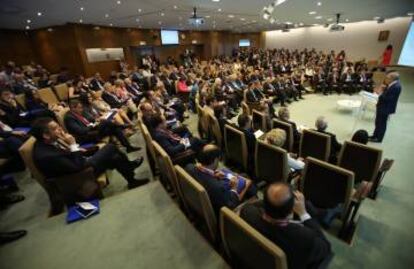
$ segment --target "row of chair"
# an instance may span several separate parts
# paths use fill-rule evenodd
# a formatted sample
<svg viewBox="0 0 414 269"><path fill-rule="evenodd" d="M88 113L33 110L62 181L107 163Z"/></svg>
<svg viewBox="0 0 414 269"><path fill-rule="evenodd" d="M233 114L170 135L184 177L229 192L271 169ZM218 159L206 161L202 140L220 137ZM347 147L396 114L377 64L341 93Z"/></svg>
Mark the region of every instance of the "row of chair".
<svg viewBox="0 0 414 269"><path fill-rule="evenodd" d="M40 89L36 91L39 98L42 102L51 105L55 105L60 103L61 102L65 102L69 100L69 88L66 83L62 83L54 86L53 89L50 87ZM16 95L16 100L21 107L25 109L26 109L26 98L25 94L20 94Z"/></svg>

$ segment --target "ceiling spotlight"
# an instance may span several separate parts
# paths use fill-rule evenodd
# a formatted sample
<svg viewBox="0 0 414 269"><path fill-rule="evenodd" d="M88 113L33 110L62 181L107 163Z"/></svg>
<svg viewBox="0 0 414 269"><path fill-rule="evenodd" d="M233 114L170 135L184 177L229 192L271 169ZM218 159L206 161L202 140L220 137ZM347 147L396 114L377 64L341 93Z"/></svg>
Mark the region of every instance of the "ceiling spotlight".
<svg viewBox="0 0 414 269"><path fill-rule="evenodd" d="M241 21L245 21L245 18L240 18Z"/></svg>
<svg viewBox="0 0 414 269"><path fill-rule="evenodd" d="M29 20L28 18L27 23L30 24L31 22L30 18Z"/></svg>
<svg viewBox="0 0 414 269"><path fill-rule="evenodd" d="M175 5L172 7L175 9L179 8Z"/></svg>
<svg viewBox="0 0 414 269"><path fill-rule="evenodd" d="M118 0L117 3L119 5L122 3L120 2L122 1Z"/></svg>
<svg viewBox="0 0 414 269"><path fill-rule="evenodd" d="M37 16L42 16L42 12L37 12Z"/></svg>
<svg viewBox="0 0 414 269"><path fill-rule="evenodd" d="M219 7L218 12L221 12L223 10L220 8Z"/></svg>
<svg viewBox="0 0 414 269"><path fill-rule="evenodd" d="M140 21L138 17L136 20L136 22L139 22Z"/></svg>
<svg viewBox="0 0 414 269"><path fill-rule="evenodd" d="M52 32L54 30L52 28L48 28L47 30L48 32Z"/></svg>
<svg viewBox="0 0 414 269"><path fill-rule="evenodd" d="M25 28L27 30L31 29L29 28L31 27L27 25Z"/></svg>
<svg viewBox="0 0 414 269"><path fill-rule="evenodd" d="M311 11L307 14L312 15L313 15L317 13L316 11Z"/></svg>
<svg viewBox="0 0 414 269"><path fill-rule="evenodd" d="M234 18L234 15L230 14L227 16L230 18Z"/></svg>
<svg viewBox="0 0 414 269"><path fill-rule="evenodd" d="M109 26L112 27L113 25L114 24L110 23Z"/></svg>
<svg viewBox="0 0 414 269"><path fill-rule="evenodd" d="M138 12L141 13L142 11L142 9L138 9Z"/></svg>
<svg viewBox="0 0 414 269"><path fill-rule="evenodd" d="M315 19L322 19L322 16L316 16Z"/></svg>
<svg viewBox="0 0 414 269"><path fill-rule="evenodd" d="M272 17L269 19L269 21L272 25L273 24L277 21Z"/></svg>
<svg viewBox="0 0 414 269"><path fill-rule="evenodd" d="M109 16L109 14L105 14L105 18L108 18Z"/></svg>
<svg viewBox="0 0 414 269"><path fill-rule="evenodd" d="M269 20L270 16L270 14L266 13L265 14L264 12L263 17L265 20Z"/></svg>
<svg viewBox="0 0 414 269"><path fill-rule="evenodd" d="M321 6L323 4L321 2L317 2L317 6Z"/></svg>
<svg viewBox="0 0 414 269"><path fill-rule="evenodd" d="M220 2L220 0L211 0L214 2Z"/></svg>
<svg viewBox="0 0 414 269"><path fill-rule="evenodd" d="M83 23L83 20L81 19L79 19L79 23Z"/></svg>
<svg viewBox="0 0 414 269"><path fill-rule="evenodd" d="M162 13L159 15L163 16L166 14Z"/></svg>
<svg viewBox="0 0 414 269"><path fill-rule="evenodd" d="M345 19L346 22L349 22L349 19Z"/></svg>
<svg viewBox="0 0 414 269"><path fill-rule="evenodd" d="M158 24L161 25L162 23L163 22L159 21Z"/></svg>
<svg viewBox="0 0 414 269"><path fill-rule="evenodd" d="M84 7L80 7L80 10L83 11L84 11Z"/></svg>

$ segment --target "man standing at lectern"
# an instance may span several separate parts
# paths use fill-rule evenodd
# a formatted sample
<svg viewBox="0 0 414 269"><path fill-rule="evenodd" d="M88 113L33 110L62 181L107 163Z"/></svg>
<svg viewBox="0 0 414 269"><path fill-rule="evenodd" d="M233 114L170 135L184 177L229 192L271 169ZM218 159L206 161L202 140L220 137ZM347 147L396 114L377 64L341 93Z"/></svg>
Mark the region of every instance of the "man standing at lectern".
<svg viewBox="0 0 414 269"><path fill-rule="evenodd" d="M371 142L381 143L385 134L387 126L387 122L390 115L395 113L399 96L401 92L401 86L399 80L399 73L395 71L391 71L387 73L385 80L384 78L384 83L378 93L380 95L378 99L376 114L375 125L375 129L373 134L370 138Z"/></svg>

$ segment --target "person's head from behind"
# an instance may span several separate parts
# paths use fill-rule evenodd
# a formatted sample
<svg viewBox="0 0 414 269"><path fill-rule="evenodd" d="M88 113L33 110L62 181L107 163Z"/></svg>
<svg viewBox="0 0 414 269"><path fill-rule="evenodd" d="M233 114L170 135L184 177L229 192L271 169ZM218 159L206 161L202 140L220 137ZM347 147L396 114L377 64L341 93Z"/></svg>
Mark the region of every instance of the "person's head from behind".
<svg viewBox="0 0 414 269"><path fill-rule="evenodd" d="M83 105L80 100L74 99L75 100L71 100L69 104L70 111L71 111L77 114L81 115L83 112Z"/></svg>
<svg viewBox="0 0 414 269"><path fill-rule="evenodd" d="M30 132L37 140L46 142L47 143L52 143L54 142L60 137L64 134L64 132L60 125L55 121L51 118L39 118L35 120L33 124Z"/></svg>
<svg viewBox="0 0 414 269"><path fill-rule="evenodd" d="M315 124L316 129L319 131L325 131L327 129L328 125L327 121L326 121L325 117L321 116L319 116L316 121Z"/></svg>
<svg viewBox="0 0 414 269"><path fill-rule="evenodd" d="M278 115L279 119L286 121L288 121L290 118L290 113L288 109L289 108L283 107L281 107L278 111Z"/></svg>
<svg viewBox="0 0 414 269"><path fill-rule="evenodd" d="M243 129L247 129L251 128L251 122L250 117L246 114L240 114L237 119L239 128Z"/></svg>
<svg viewBox="0 0 414 269"><path fill-rule="evenodd" d="M367 131L362 129L360 129L355 132L351 140L354 142L360 143L365 145L367 144L369 139L369 135Z"/></svg>
<svg viewBox="0 0 414 269"><path fill-rule="evenodd" d="M147 113L153 112L153 108L152 104L148 102L144 102L140 107L140 108L142 112L142 113L146 114Z"/></svg>
<svg viewBox="0 0 414 269"><path fill-rule="evenodd" d="M114 86L109 82L106 82L104 85L104 90L110 93L113 93L115 89L114 90Z"/></svg>
<svg viewBox="0 0 414 269"><path fill-rule="evenodd" d="M295 200L295 197L292 188L289 184L283 183L273 183L265 190L264 195L263 202L265 213L270 217L274 219L284 219L288 217L293 213L293 209Z"/></svg>
<svg viewBox="0 0 414 269"><path fill-rule="evenodd" d="M198 162L202 164L202 165L210 168L214 170L218 168L219 162L221 156L221 152L219 148L215 145L211 144L206 144L203 148L199 153L197 157Z"/></svg>
<svg viewBox="0 0 414 269"><path fill-rule="evenodd" d="M265 141L271 145L273 145L279 147L283 147L284 143L285 145L286 137L286 132L283 130L279 128L276 128L271 130L266 134L265 139Z"/></svg>
<svg viewBox="0 0 414 269"><path fill-rule="evenodd" d="M0 100L7 103L13 102L11 101L14 99L14 95L10 89L9 88L5 88L0 91Z"/></svg>

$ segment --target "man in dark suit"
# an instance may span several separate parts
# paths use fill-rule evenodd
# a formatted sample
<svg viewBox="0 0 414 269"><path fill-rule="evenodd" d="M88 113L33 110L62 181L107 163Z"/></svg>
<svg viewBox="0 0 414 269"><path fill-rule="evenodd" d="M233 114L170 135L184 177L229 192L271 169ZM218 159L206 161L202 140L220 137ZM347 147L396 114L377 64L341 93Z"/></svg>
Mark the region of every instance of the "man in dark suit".
<svg viewBox="0 0 414 269"><path fill-rule="evenodd" d="M33 157L35 165L46 178L53 178L70 174L77 173L89 167L93 167L95 176L98 176L108 170L116 169L128 182L128 188L134 188L142 185L148 183L148 179L138 180L134 178L134 170L143 163L142 157L133 161L129 161L127 156L123 153L113 144L109 144L100 149L95 153L91 157L87 158L82 155L82 151L77 144L74 137L64 132L59 124L49 118L41 118L36 120L31 131L32 135L37 139L33 151Z"/></svg>
<svg viewBox="0 0 414 269"><path fill-rule="evenodd" d="M317 212L312 212L310 204L306 204L308 208L305 205L305 200L303 194L297 191L293 191L291 186L285 183L274 183L265 190L263 202L259 203L248 204L242 208L240 216L266 237L273 242L283 250L287 256L288 268L300 269L311 268L326 268L333 255L331 251L331 247L329 242L325 237L321 230L319 223L315 218ZM293 220L294 214L298 216L300 221Z"/></svg>
<svg viewBox="0 0 414 269"><path fill-rule="evenodd" d="M90 81L90 85L89 86L92 90L96 91L103 90L104 88L104 82L101 77L99 72L95 74L94 78Z"/></svg>
<svg viewBox="0 0 414 269"><path fill-rule="evenodd" d="M242 178L246 181L245 187L238 192L234 187L238 185L237 178L230 178L231 184L227 179L222 171L218 170L219 159L221 156L221 150L216 146L211 144L205 146L200 152L197 158L200 164L188 164L186 167L186 171L198 181L206 190L210 198L213 208L218 216L221 207L225 206L232 209L236 207L244 200L256 195L256 188L252 184L251 180ZM229 185L233 184L233 188Z"/></svg>
<svg viewBox="0 0 414 269"><path fill-rule="evenodd" d="M375 123L375 129L370 141L373 142L381 143L384 137L386 130L387 126L387 122L390 115L395 113L398 101L401 91L401 86L399 80L399 73L394 71L390 71L387 75L384 81L384 85L383 90L378 99Z"/></svg>
<svg viewBox="0 0 414 269"><path fill-rule="evenodd" d="M326 117L321 116L319 117L318 117L315 123L316 131L330 136L331 138L331 147L329 159L329 162L335 164L337 163L337 156L342 146L337 140L336 135L325 130L328 128L328 124L325 118Z"/></svg>
<svg viewBox="0 0 414 269"><path fill-rule="evenodd" d="M115 136L119 141L126 149L128 153L139 150L140 148L132 146L128 140L123 133L122 127L113 123L111 120L107 120L103 117L95 118L91 115L85 113L83 106L81 102L77 100L71 100L70 105L70 111L66 113L64 120L68 132L75 136L79 142L84 143L97 142L106 136Z"/></svg>

